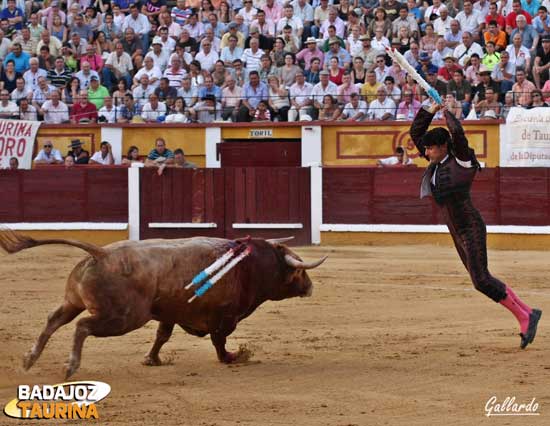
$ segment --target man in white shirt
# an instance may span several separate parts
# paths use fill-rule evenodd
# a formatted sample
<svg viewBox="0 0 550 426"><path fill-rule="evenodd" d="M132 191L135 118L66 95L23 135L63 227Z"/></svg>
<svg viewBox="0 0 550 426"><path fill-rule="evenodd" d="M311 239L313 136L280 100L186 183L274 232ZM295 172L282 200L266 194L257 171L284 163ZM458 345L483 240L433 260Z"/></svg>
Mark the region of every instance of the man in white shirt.
<svg viewBox="0 0 550 426"><path fill-rule="evenodd" d="M282 34L283 28L287 25L291 27L293 36L301 38L304 29L302 21L294 16L294 9L289 3L284 9L284 17L279 20L277 24L277 34Z"/></svg>
<svg viewBox="0 0 550 426"><path fill-rule="evenodd" d="M336 98L338 93L338 86L334 83L329 80L329 73L327 70L323 70L319 73L320 77L320 82L315 85L312 90L311 96L315 110L314 111L315 118L317 118L318 113L323 106L323 100L325 95L330 95Z"/></svg>
<svg viewBox="0 0 550 426"><path fill-rule="evenodd" d="M412 159L408 158L406 155L405 149L401 146L397 146L395 150L395 155L393 156L378 160L377 162L378 166L383 167L394 167L400 165L405 166L412 165L413 163Z"/></svg>
<svg viewBox="0 0 550 426"><path fill-rule="evenodd" d="M464 66L466 60L470 58L472 54L477 53L481 59L484 55L483 50L479 44L473 41L472 33L465 31L462 35L462 43L457 46L454 51L453 55L458 61L459 65Z"/></svg>
<svg viewBox="0 0 550 426"><path fill-rule="evenodd" d="M144 60L144 65L135 75L133 80L135 85L139 84L143 75L147 75L149 79L149 83L153 88L157 88L160 82L160 78L162 78L162 73L158 67L154 65L154 60L150 57L146 57Z"/></svg>
<svg viewBox="0 0 550 426"><path fill-rule="evenodd" d="M113 105L113 100L111 96L104 97L104 105L99 109L98 114L98 122L116 123L121 114L119 107ZM104 122L102 117L104 117Z"/></svg>
<svg viewBox="0 0 550 426"><path fill-rule="evenodd" d="M462 32L470 32L475 40L480 40L480 32L484 23L484 19L479 13L478 11L473 9L472 0L464 0L464 10L458 13L455 19L459 21Z"/></svg>
<svg viewBox="0 0 550 426"><path fill-rule="evenodd" d="M248 72L253 71L259 71L261 64L261 58L265 53L259 49L259 40L256 38L251 38L249 44L250 42L250 48L244 50L241 61L245 64L245 67Z"/></svg>
<svg viewBox="0 0 550 426"><path fill-rule="evenodd" d="M152 45L153 49L146 54L145 58L151 58L153 61L155 66L159 68L162 74L167 67L169 63L169 54L163 51L162 47L162 43L158 39L154 39Z"/></svg>
<svg viewBox="0 0 550 426"><path fill-rule="evenodd" d="M433 23L435 33L441 36L443 36L451 30L451 22L453 19L449 15L447 7L443 5L439 10L440 11L440 15Z"/></svg>
<svg viewBox="0 0 550 426"><path fill-rule="evenodd" d="M141 109L148 101L150 96L156 89L149 84L149 78L147 74L143 74L140 78L140 84L132 90L132 94L134 99L138 104Z"/></svg>
<svg viewBox="0 0 550 426"><path fill-rule="evenodd" d="M32 98L32 91L28 88L27 88L25 84L25 80L21 77L16 78L16 89L12 91L11 96L11 100L15 102L23 98Z"/></svg>
<svg viewBox="0 0 550 426"><path fill-rule="evenodd" d="M122 42L117 42L115 46L115 51L110 53L105 63L103 71L103 83L110 91L116 81L123 77L126 81L127 87L131 87L131 78L130 73L133 69L133 65L131 56L128 53L124 52L124 48Z"/></svg>
<svg viewBox="0 0 550 426"><path fill-rule="evenodd" d="M164 103L159 101L158 96L154 93L149 96L149 102L144 105L141 115L142 119L146 122L157 122L165 117L167 111Z"/></svg>
<svg viewBox="0 0 550 426"><path fill-rule="evenodd" d="M58 124L70 121L69 120L69 109L67 105L60 100L60 94L58 90L56 90L51 93L51 99L44 102L41 107L39 111L44 117L44 122L50 124Z"/></svg>
<svg viewBox="0 0 550 426"><path fill-rule="evenodd" d="M395 116L396 106L393 100L388 97L386 88L382 86L377 89L377 99L371 102L369 106L369 116L374 120L392 120Z"/></svg>
<svg viewBox="0 0 550 426"><path fill-rule="evenodd" d="M291 108L288 112L288 121L291 122L296 121L297 118L304 119L309 119L311 122L311 110L312 100L311 93L312 95L313 85L305 81L304 73L301 70L296 72L295 83L290 87L289 91L291 104Z"/></svg>
<svg viewBox="0 0 550 426"><path fill-rule="evenodd" d="M35 164L63 164L63 159L60 151L54 148L53 149L53 144L51 140L46 140L43 144L43 149L40 150L37 156L33 160Z"/></svg>
<svg viewBox="0 0 550 426"><path fill-rule="evenodd" d="M100 145L100 151L93 154L89 161L89 164L102 165L114 165L114 158L113 158L111 145L107 141L103 141Z"/></svg>
<svg viewBox="0 0 550 426"><path fill-rule="evenodd" d="M150 30L150 24L148 19L145 15L140 13L136 4L130 4L130 14L125 17L122 27L122 32L125 32L127 28L132 28L137 36L141 38L144 51L148 50L149 43L148 34Z"/></svg>
<svg viewBox="0 0 550 426"><path fill-rule="evenodd" d="M162 76L169 80L169 85L177 90L181 85L181 81L187 73L181 66L182 60L177 56L172 56L171 61L171 67L167 68Z"/></svg>
<svg viewBox="0 0 550 426"><path fill-rule="evenodd" d="M212 49L212 43L209 39L204 39L202 43L202 49L196 54L195 59L200 62L202 69L211 72L214 70L214 66L216 62L219 58L218 54Z"/></svg>
<svg viewBox="0 0 550 426"><path fill-rule="evenodd" d="M342 113L341 118L349 121L361 121L365 119L367 115L367 111L368 107L366 102L360 99L360 96L356 93L352 93L350 96L350 102L345 105Z"/></svg>
<svg viewBox="0 0 550 426"><path fill-rule="evenodd" d="M81 61L81 70L74 75L79 79L80 83L80 90L86 90L89 88L92 77L99 79L99 75L96 71L91 69L90 63L86 61Z"/></svg>
<svg viewBox="0 0 550 426"><path fill-rule="evenodd" d="M43 69L39 68L39 62L38 58L34 57L29 60L30 69L26 71L23 75L25 81L25 85L27 89L31 90L33 92L40 87L38 81L39 77L47 77L47 72Z"/></svg>
<svg viewBox="0 0 550 426"><path fill-rule="evenodd" d="M0 93L0 118L5 119L13 118L17 118L19 113L19 109L16 103L10 101L10 96L9 92L4 88Z"/></svg>
<svg viewBox="0 0 550 426"><path fill-rule="evenodd" d="M191 76L187 75L183 77L181 83L181 87L177 91L177 96L183 98L185 102L186 107L189 108L193 106L197 102L198 98L198 87L191 85ZM232 78L229 74L225 80L226 85L229 80L227 79Z"/></svg>

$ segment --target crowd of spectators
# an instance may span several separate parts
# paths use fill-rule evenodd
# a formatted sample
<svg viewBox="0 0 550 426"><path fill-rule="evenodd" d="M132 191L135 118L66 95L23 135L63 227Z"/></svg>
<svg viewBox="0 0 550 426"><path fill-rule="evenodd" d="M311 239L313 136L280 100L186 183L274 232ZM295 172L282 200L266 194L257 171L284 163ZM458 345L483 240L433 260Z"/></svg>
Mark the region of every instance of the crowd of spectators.
<svg viewBox="0 0 550 426"><path fill-rule="evenodd" d="M143 0L137 4L129 0L2 0L0 16L0 118L40 119L47 123L118 122L172 122L338 120L410 120L427 99L423 89L396 63L392 62L384 49L395 47L444 98L447 105L458 117L504 118L512 106L544 107L550 99L550 31L549 0L457 0L399 1L395 0L183 0Z"/></svg>

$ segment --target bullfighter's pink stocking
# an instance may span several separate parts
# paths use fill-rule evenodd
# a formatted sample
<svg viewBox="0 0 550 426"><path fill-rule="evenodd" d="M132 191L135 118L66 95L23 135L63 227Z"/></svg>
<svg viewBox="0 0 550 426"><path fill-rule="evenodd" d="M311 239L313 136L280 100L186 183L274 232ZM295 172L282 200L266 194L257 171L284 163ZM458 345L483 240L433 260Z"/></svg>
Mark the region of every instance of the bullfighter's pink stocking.
<svg viewBox="0 0 550 426"><path fill-rule="evenodd" d="M510 287L506 286L506 298L500 301L500 303L513 313L516 318L520 324L520 329L523 334L527 331L529 324L529 319L532 309L521 300L513 291Z"/></svg>

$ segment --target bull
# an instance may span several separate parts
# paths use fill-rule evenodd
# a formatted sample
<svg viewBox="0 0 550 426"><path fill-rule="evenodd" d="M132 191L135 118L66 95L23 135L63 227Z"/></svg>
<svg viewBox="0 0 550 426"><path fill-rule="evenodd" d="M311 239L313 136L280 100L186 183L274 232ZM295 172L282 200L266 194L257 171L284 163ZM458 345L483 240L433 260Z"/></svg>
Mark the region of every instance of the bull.
<svg viewBox="0 0 550 426"><path fill-rule="evenodd" d="M251 239L247 243L251 250L250 255L232 269L207 293L190 304L186 302L193 294L193 289L186 290L185 286L194 276L234 246L237 242L224 239L200 237L170 240L123 241L100 247L80 241L64 239L49 239L37 240L5 229L0 231L0 245L8 254L46 244L64 244L80 248L90 254L74 267L67 281L63 303L48 316L47 323L32 348L24 357L23 367L27 370L36 362L52 334L62 326L70 322L86 309L90 315L77 320L70 356L64 367L66 379L74 374L80 366L83 343L88 336L103 337L118 336L140 328L152 319L159 322L155 342L143 362L147 365L161 365L159 350L169 339L176 324L192 335L203 337L209 334L220 362L231 363L237 361L237 354L226 351L226 338L233 332L240 321L252 314L257 307L267 300L276 301L298 296L311 296L312 283L306 271L322 264L326 258L307 264L283 243L288 239L275 240Z"/></svg>

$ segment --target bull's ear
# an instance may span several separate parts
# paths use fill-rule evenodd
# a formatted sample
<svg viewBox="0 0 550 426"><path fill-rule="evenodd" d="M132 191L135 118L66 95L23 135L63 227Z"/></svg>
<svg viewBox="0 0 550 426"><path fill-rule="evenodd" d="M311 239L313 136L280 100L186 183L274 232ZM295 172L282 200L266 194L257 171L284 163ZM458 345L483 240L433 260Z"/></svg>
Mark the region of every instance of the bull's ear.
<svg viewBox="0 0 550 426"><path fill-rule="evenodd" d="M294 236L289 236L291 237L287 237L275 239L267 239L266 241L273 245L278 244L284 243L286 242L294 239Z"/></svg>

